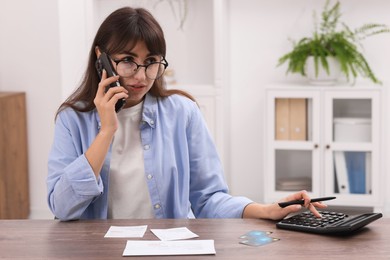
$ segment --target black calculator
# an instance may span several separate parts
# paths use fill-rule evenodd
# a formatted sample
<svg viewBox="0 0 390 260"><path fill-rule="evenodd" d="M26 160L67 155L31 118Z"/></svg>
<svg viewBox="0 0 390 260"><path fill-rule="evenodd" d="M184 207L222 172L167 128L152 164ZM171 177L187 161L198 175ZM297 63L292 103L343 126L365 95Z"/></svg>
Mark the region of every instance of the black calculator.
<svg viewBox="0 0 390 260"><path fill-rule="evenodd" d="M310 211L306 211L293 216L282 220L276 223L277 228L306 232L322 234L347 234L357 230L378 219L382 217L382 213L367 213L355 215L348 215L340 212L326 211L319 211L323 218L318 218L311 213Z"/></svg>

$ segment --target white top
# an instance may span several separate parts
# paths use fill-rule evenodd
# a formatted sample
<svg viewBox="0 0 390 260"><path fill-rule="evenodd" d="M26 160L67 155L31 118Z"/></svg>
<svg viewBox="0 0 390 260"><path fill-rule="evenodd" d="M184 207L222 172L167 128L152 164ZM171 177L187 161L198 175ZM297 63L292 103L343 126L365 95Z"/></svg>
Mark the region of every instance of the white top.
<svg viewBox="0 0 390 260"><path fill-rule="evenodd" d="M109 177L108 212L108 218L119 219L139 219L154 218L154 215L146 181L144 166L143 153L139 128L141 119L143 102L135 106L121 110L118 115L119 126L115 134L112 147L112 154Z"/></svg>

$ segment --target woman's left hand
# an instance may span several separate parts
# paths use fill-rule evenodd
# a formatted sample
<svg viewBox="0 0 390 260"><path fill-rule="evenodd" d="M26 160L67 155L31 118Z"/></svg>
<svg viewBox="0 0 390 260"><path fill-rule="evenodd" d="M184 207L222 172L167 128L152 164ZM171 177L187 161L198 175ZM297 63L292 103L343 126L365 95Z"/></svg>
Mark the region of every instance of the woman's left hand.
<svg viewBox="0 0 390 260"><path fill-rule="evenodd" d="M281 219L288 215L288 214L296 212L300 210L304 207L311 211L316 217L320 218L322 216L321 215L316 208L325 208L328 206L327 205L321 202L315 202L311 203L310 201L311 199L305 190L296 193L288 196L280 201L278 202L286 202L294 200L299 200L303 199L304 201L304 205L293 205L282 208L276 203L271 205L273 209L271 209L270 213L273 214L269 217L272 219Z"/></svg>
<svg viewBox="0 0 390 260"><path fill-rule="evenodd" d="M321 202L316 202L310 203L311 199L305 190L301 191L296 193L288 196L281 200L277 203L269 204L264 204L252 203L246 206L243 213L243 218L262 218L269 219L278 220L282 219L289 214L300 211L304 206L313 213L317 217L321 217L320 213L318 212L316 208L322 209L327 207L327 205ZM304 205L291 205L283 208L278 205L279 202L286 202L294 200L301 200L304 199Z"/></svg>

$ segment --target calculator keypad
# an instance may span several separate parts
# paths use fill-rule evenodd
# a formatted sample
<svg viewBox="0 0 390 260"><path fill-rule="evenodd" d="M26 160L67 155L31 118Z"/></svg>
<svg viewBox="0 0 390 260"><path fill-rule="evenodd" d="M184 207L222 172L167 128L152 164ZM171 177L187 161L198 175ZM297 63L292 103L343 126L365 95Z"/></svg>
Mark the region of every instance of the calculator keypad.
<svg viewBox="0 0 390 260"><path fill-rule="evenodd" d="M322 211L318 212L322 215L322 218L317 218L313 213L309 212L304 212L287 219L281 221L282 223L296 225L300 226L304 226L316 228L319 227L324 227L333 224L335 224L340 221L348 217L348 215L338 212Z"/></svg>

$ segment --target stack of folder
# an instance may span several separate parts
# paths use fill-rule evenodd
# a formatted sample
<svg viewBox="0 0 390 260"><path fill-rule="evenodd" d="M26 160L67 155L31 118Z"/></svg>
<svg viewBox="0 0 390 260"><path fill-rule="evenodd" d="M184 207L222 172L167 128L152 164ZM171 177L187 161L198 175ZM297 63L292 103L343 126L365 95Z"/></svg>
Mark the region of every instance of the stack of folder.
<svg viewBox="0 0 390 260"><path fill-rule="evenodd" d="M371 162L371 154L364 152L348 152L337 151L334 152L335 180L335 192L338 193L363 194L371 193L371 186L370 182L371 178L370 174Z"/></svg>
<svg viewBox="0 0 390 260"><path fill-rule="evenodd" d="M307 177L287 177L283 178L278 178L276 181L276 190L281 191L295 191L304 190L311 191L312 189L312 182L311 178Z"/></svg>
<svg viewBox="0 0 390 260"><path fill-rule="evenodd" d="M303 98L276 98L275 101L275 136L276 140L307 140L307 100Z"/></svg>

